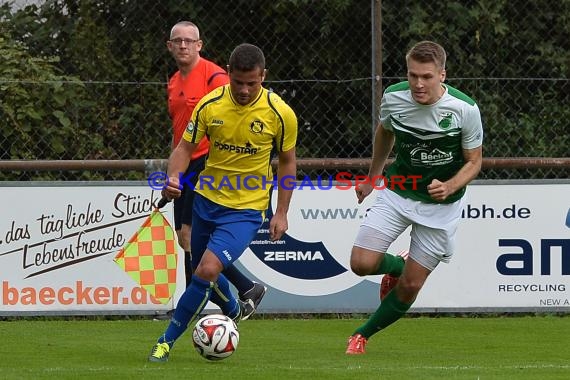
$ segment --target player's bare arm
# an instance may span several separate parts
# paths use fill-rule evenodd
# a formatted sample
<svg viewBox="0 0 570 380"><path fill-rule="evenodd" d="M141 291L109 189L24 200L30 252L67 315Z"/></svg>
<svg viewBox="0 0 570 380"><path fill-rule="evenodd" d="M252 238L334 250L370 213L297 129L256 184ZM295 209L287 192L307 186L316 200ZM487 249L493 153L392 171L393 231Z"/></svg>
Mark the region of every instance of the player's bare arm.
<svg viewBox="0 0 570 380"><path fill-rule="evenodd" d="M183 138L172 152L169 158L167 174L168 176L168 182L167 187L163 190L162 195L170 199L178 198L181 194L179 179L180 173L184 173L189 164L191 156L198 144L188 142Z"/></svg>
<svg viewBox="0 0 570 380"><path fill-rule="evenodd" d="M465 186L475 178L480 171L482 163L482 146L472 149L463 149L463 154L465 161L465 163L455 176L444 182L433 180L431 184L427 187L429 193L432 198L437 201L443 201L450 195L454 193L459 189Z"/></svg>
<svg viewBox="0 0 570 380"><path fill-rule="evenodd" d="M293 191L294 184L290 182L296 179L296 158L295 147L294 149L279 153L278 169L277 172L279 186L278 191L277 205L269 227L271 240L275 241L280 238L288 230L288 224L287 215ZM283 183L280 178L289 178L284 182L285 187L280 185Z"/></svg>
<svg viewBox="0 0 570 380"><path fill-rule="evenodd" d="M387 158L393 147L395 139L393 132L385 129L380 123L376 130L373 145L373 154L368 174L368 178L373 178L382 174ZM356 185L355 189L359 205L372 191L373 187L376 184L368 183Z"/></svg>

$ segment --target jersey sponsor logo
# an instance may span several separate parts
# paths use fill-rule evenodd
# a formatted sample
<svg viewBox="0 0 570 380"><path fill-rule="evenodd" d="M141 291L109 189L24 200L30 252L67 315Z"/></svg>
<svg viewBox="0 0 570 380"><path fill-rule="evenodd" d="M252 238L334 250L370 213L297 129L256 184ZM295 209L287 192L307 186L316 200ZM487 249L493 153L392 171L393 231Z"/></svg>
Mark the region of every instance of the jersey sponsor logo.
<svg viewBox="0 0 570 380"><path fill-rule="evenodd" d="M228 144L217 140L214 143L214 147L221 151L227 151L231 153L242 154L254 155L258 153L258 148L253 147L252 143L247 142L243 145Z"/></svg>
<svg viewBox="0 0 570 380"><path fill-rule="evenodd" d="M264 128L264 124L260 121L256 120L252 122L249 127L251 132L257 134L263 133L262 132Z"/></svg>
<svg viewBox="0 0 570 380"><path fill-rule="evenodd" d="M441 113L441 119L438 123L439 127L444 130L448 129L452 126L453 122L453 115L451 112Z"/></svg>
<svg viewBox="0 0 570 380"><path fill-rule="evenodd" d="M476 141L481 141L482 139L482 133L478 132L480 133L477 133L475 137Z"/></svg>
<svg viewBox="0 0 570 380"><path fill-rule="evenodd" d="M437 148L432 149L431 151L424 147L419 147L414 149L410 153L411 161L412 165L417 166L427 166L427 167L444 165L453 162L453 157L452 153L443 151Z"/></svg>
<svg viewBox="0 0 570 380"><path fill-rule="evenodd" d="M222 125L224 124L223 120L215 119L213 119L212 122L212 124L217 125Z"/></svg>

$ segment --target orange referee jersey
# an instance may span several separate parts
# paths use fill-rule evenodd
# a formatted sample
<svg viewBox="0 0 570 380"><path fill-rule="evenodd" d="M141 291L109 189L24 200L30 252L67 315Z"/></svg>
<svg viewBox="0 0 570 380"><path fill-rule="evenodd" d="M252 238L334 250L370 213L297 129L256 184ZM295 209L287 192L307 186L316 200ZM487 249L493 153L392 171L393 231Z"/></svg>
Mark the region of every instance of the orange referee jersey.
<svg viewBox="0 0 570 380"><path fill-rule="evenodd" d="M229 79L225 70L209 60L200 57L197 64L184 79L181 75L179 70L170 78L167 89L168 99L168 111L172 121L173 135L173 148L178 144L191 117L195 107L202 97L219 86L229 83ZM192 156L192 160L208 153L209 143L206 137L200 143Z"/></svg>

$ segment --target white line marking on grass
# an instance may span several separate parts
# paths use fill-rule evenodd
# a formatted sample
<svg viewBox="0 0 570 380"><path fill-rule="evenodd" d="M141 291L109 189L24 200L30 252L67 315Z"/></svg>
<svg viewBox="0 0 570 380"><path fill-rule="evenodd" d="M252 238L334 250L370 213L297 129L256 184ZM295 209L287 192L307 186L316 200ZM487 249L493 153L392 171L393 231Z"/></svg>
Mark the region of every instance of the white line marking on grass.
<svg viewBox="0 0 570 380"><path fill-rule="evenodd" d="M367 369L374 368L381 370L413 369L428 370L445 370L449 371L466 370L502 369L570 369L570 365L548 364L520 364L522 365L492 366L400 366L384 366L374 367L366 366ZM350 365L345 369L352 370L359 370L364 367L361 365Z"/></svg>
<svg viewBox="0 0 570 380"><path fill-rule="evenodd" d="M570 365L546 364L522 364L520 365L506 365L494 367L495 366L420 366L406 367L413 369L431 369L454 370L477 369L490 369L494 368L499 369L545 369L549 368L564 369L570 369ZM398 366L393 368L399 368Z"/></svg>
<svg viewBox="0 0 570 380"><path fill-rule="evenodd" d="M570 365L548 364L528 364L514 365L492 366L482 366L478 365L468 366L409 366L402 365L394 366L376 366L356 364L343 367L335 367L333 366L327 367L327 370L338 370L342 371L347 370L351 371L368 370L372 369L381 371L384 370L394 371L403 370L433 370L454 371L475 370L504 369L502 370L511 369L570 369ZM289 365L282 366L276 365L277 366L266 367L258 367L255 369L264 370L276 370L280 369L300 371L315 370L315 367L309 367Z"/></svg>

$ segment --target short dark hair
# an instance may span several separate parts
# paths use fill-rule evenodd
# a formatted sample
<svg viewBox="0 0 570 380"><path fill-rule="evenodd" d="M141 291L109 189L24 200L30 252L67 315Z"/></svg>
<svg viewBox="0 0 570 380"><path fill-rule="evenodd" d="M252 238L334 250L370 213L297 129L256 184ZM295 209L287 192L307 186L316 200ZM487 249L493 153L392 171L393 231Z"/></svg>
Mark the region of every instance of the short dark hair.
<svg viewBox="0 0 570 380"><path fill-rule="evenodd" d="M183 20L178 22L171 28L170 37L171 39L173 30L177 27L192 27L196 29L197 33L197 37L200 38L200 32L198 26L194 23L190 21Z"/></svg>
<svg viewBox="0 0 570 380"><path fill-rule="evenodd" d="M235 48L231 54L229 60L229 73L234 70L243 71L251 71L257 68L261 70L265 70L265 58L261 49L254 45L246 43L242 43Z"/></svg>
<svg viewBox="0 0 570 380"><path fill-rule="evenodd" d="M406 55L406 62L410 59L422 63L427 63L432 62L436 64L440 69L445 69L446 59L446 53L443 47L435 42L429 41L422 41L417 43L410 49Z"/></svg>

